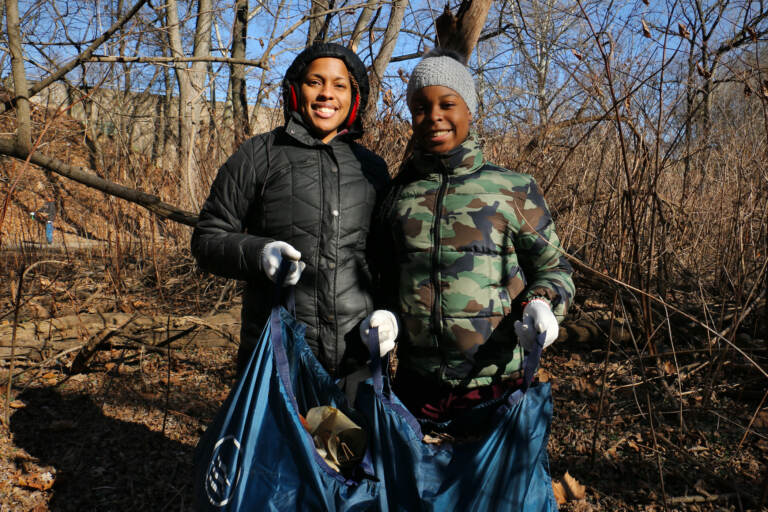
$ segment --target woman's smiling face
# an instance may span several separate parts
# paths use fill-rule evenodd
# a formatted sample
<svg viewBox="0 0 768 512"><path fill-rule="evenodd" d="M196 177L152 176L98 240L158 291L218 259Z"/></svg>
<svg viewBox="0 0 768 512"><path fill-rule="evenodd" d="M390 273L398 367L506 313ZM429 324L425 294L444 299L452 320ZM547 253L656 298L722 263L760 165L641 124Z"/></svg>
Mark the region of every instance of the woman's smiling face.
<svg viewBox="0 0 768 512"><path fill-rule="evenodd" d="M460 95L448 87L435 85L422 88L414 93L409 106L412 116L412 122L415 140L424 150L434 153L443 153L451 150L464 142L468 135L471 122L471 115L465 102Z"/></svg>
<svg viewBox="0 0 768 512"><path fill-rule="evenodd" d="M313 60L306 69L301 84L299 111L311 129L323 142L328 143L337 135L339 128L346 118L350 108L352 93L352 88L348 71L345 64L341 59L324 57Z"/></svg>

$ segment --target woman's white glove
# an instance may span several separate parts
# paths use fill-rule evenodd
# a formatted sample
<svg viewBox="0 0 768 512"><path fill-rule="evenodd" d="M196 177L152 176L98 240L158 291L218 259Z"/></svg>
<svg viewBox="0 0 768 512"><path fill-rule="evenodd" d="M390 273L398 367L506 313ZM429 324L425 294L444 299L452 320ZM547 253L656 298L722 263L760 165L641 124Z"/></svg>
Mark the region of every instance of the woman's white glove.
<svg viewBox="0 0 768 512"><path fill-rule="evenodd" d="M301 253L288 243L280 241L275 241L266 244L262 250L261 257L261 265L262 269L271 281L276 282L278 270L284 258L292 261L291 262L290 268L282 286L292 286L297 283L306 264L300 261Z"/></svg>
<svg viewBox="0 0 768 512"><path fill-rule="evenodd" d="M535 346L537 334L542 333L546 333L545 341L542 348L549 346L557 339L559 332L558 322L553 313L549 304L546 300L534 298L525 306L521 320L515 321L514 328L519 342L524 349L530 352Z"/></svg>
<svg viewBox="0 0 768 512"><path fill-rule="evenodd" d="M372 328L378 327L379 343L380 356L383 357L394 348L398 332L398 326L396 318L394 314L387 310L376 310L363 320L360 326L360 335L363 340L367 342L371 327Z"/></svg>

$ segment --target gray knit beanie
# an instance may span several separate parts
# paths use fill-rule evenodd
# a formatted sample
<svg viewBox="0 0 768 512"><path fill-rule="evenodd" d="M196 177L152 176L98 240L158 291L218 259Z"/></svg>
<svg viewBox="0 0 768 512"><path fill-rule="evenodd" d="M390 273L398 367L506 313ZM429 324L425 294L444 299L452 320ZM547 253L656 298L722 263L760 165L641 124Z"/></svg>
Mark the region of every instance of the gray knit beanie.
<svg viewBox="0 0 768 512"><path fill-rule="evenodd" d="M461 58L456 52L440 48L435 48L426 54L413 70L408 83L406 99L409 107L414 93L424 87L437 85L448 87L460 95L465 102L470 112L474 117L477 106L477 94L472 76L468 68L461 62Z"/></svg>

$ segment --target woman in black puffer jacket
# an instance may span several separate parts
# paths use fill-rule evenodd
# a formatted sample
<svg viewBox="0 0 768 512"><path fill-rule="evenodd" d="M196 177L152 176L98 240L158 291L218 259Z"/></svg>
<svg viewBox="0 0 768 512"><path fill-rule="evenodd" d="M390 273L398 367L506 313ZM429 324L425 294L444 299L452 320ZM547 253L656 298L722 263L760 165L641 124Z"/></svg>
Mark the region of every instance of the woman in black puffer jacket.
<svg viewBox="0 0 768 512"><path fill-rule="evenodd" d="M365 250L371 215L378 195L390 180L384 160L353 141L363 133L361 121L370 90L364 65L353 52L337 44L316 44L301 52L288 69L282 84L286 125L247 140L219 170L192 237L192 252L201 268L218 275L246 281L242 312L241 342L238 354L238 372L244 368L267 320L272 304L275 273L281 259L292 259L288 282L296 285L296 315L307 326L306 341L331 376L340 377L353 371L365 358L366 351L361 342L357 327L373 309L370 273Z"/></svg>

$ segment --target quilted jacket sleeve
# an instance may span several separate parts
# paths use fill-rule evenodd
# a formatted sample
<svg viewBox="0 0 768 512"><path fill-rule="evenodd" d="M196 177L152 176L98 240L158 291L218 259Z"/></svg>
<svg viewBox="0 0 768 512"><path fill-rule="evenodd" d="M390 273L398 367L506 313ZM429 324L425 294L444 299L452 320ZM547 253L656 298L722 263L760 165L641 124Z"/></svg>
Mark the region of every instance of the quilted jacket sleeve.
<svg viewBox="0 0 768 512"><path fill-rule="evenodd" d="M523 210L524 226L518 234L515 244L520 264L528 281L525 289L521 297L526 301L536 296L546 297L550 301L557 320L561 322L575 293L571 266L565 257L549 210L534 180L531 179L527 191L526 206Z"/></svg>
<svg viewBox="0 0 768 512"><path fill-rule="evenodd" d="M258 209L253 208L254 202L259 200L262 186L268 168L266 144L271 134L266 134L248 140L233 154L219 170L213 183L208 197L203 206L191 240L191 250L199 266L204 270L223 277L249 281L254 280L261 276L260 258L263 247L274 239L262 237L245 232L246 225L254 223L247 221L247 216Z"/></svg>

